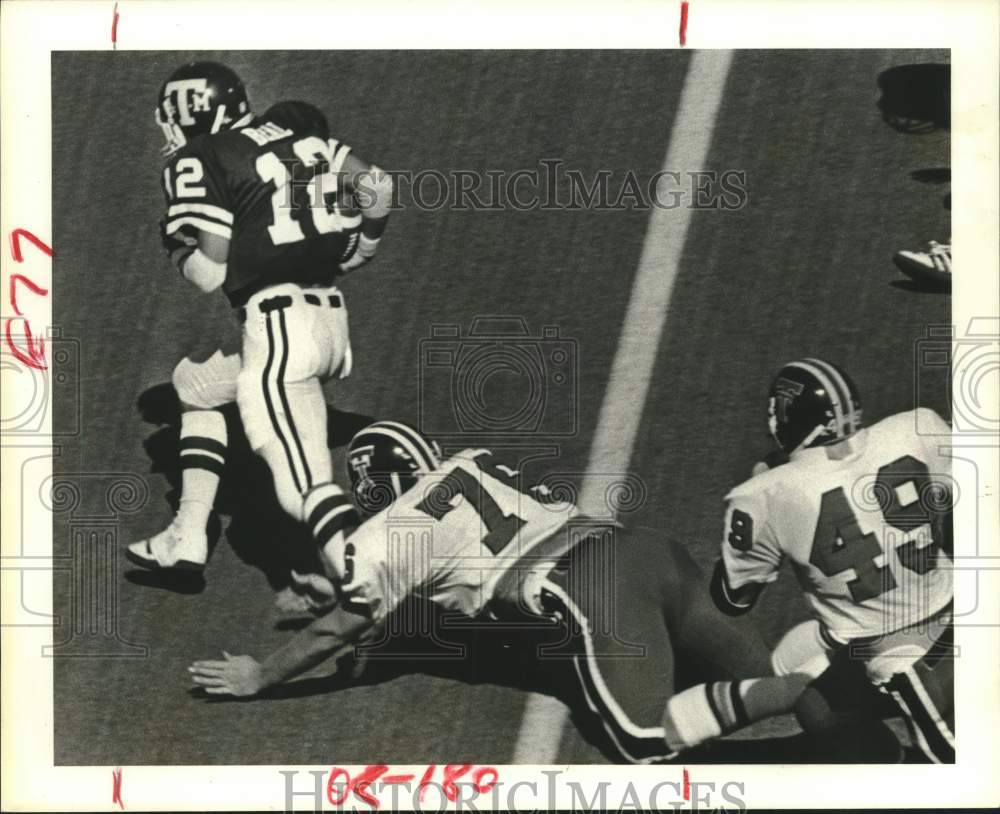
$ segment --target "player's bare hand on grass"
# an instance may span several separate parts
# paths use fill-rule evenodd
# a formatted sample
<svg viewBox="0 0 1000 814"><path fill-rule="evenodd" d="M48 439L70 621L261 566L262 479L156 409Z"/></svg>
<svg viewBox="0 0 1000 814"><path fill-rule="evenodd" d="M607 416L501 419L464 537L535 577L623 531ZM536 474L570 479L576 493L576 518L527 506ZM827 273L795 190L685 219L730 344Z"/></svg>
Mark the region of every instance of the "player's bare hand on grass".
<svg viewBox="0 0 1000 814"><path fill-rule="evenodd" d="M188 667L193 682L204 689L207 693L215 695L230 695L240 697L252 696L258 693L264 686L260 663L253 658L245 655L233 656L223 650L224 660L211 660L197 661Z"/></svg>
<svg viewBox="0 0 1000 814"><path fill-rule="evenodd" d="M276 605L280 610L290 613L320 613L333 607L336 602L336 596L333 584L327 577L316 573L300 574L292 569L291 574L292 581L290 585L279 592L276 598Z"/></svg>

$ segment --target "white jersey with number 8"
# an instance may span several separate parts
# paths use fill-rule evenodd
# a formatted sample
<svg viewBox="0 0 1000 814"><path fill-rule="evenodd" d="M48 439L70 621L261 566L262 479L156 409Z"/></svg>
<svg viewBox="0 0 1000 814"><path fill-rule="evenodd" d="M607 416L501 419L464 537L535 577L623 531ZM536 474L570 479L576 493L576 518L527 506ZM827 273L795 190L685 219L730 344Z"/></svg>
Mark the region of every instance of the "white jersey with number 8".
<svg viewBox="0 0 1000 814"><path fill-rule="evenodd" d="M732 490L728 495L722 551L728 584L735 590L751 583L773 582L786 556L791 562L814 615L834 638L844 642L854 638L885 634L926 619L952 601L952 567L942 549L946 526L950 522L951 462L938 448L950 438L950 428L932 411L925 409L894 415L838 444L802 450L788 463L759 474Z"/></svg>
<svg viewBox="0 0 1000 814"><path fill-rule="evenodd" d="M408 595L419 595L472 617L481 611L492 596L494 584L517 559L564 527L579 512L571 502L544 502L519 489L517 473L493 462L490 451L469 449L445 461L437 471L422 476L419 482L391 505L364 522L348 539L342 542L343 552L334 552L333 561L339 570L342 600L379 622Z"/></svg>

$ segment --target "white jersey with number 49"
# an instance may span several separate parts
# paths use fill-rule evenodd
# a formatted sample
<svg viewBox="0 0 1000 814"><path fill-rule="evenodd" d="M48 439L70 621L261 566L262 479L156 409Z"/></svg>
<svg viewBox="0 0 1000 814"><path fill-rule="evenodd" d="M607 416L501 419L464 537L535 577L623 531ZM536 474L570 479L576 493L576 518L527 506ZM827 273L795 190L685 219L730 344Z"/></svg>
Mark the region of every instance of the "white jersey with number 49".
<svg viewBox="0 0 1000 814"><path fill-rule="evenodd" d="M941 610L952 598L952 566L940 549L951 488L951 461L938 450L950 436L949 428L933 411L921 409L892 416L837 444L802 450L788 463L759 474L728 493L722 554L729 586L736 589L751 583L772 582L786 556L791 562L815 616L836 639L845 642L853 638L885 634L920 621Z"/></svg>
<svg viewBox="0 0 1000 814"><path fill-rule="evenodd" d="M579 510L568 502L543 502L518 489L518 473L494 462L490 451L469 449L445 461L439 469L424 476L391 505L366 521L346 540L332 558L340 570L342 600L356 608L360 605L376 621L380 621L410 594L418 595L473 617L490 601L495 583L519 557L561 529Z"/></svg>

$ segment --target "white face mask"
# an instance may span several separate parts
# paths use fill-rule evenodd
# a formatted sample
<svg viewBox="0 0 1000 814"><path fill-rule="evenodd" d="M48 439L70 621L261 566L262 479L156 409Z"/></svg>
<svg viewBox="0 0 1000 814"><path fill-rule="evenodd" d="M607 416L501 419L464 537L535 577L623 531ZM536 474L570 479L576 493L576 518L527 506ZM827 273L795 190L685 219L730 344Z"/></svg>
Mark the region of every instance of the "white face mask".
<svg viewBox="0 0 1000 814"><path fill-rule="evenodd" d="M186 138L179 124L171 118L167 119L162 109L158 107L155 114L157 124L161 127L167 143L161 148L161 152L165 157L171 155L186 144Z"/></svg>
<svg viewBox="0 0 1000 814"><path fill-rule="evenodd" d="M164 112L162 104L156 109L155 117L165 136L166 143L161 150L162 156L167 157L173 154L187 143L186 137L180 125L171 114L169 118ZM248 111L238 120L234 122L227 115L225 105L218 105L214 120L209 132L213 134L227 127L238 127L250 122L252 118L252 113ZM241 111L246 107L245 103L241 103Z"/></svg>
<svg viewBox="0 0 1000 814"><path fill-rule="evenodd" d="M777 444L778 438L777 431L776 400L773 396L769 398L768 413L768 421L770 433Z"/></svg>

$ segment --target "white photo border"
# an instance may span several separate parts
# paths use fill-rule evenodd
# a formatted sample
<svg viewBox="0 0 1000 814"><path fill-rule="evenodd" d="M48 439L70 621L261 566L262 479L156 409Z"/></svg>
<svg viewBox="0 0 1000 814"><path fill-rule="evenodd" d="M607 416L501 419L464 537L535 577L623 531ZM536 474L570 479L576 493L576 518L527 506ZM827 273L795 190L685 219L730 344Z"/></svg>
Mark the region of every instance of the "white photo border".
<svg viewBox="0 0 1000 814"><path fill-rule="evenodd" d="M952 52L952 161L954 258L953 321L960 335L976 322L996 332L998 315L998 275L998 5L990 0L793 2L690 0L687 48L947 48ZM556 2L475 3L151 2L119 1L116 50L267 49L333 49L349 38L329 36L331 30L356 32L349 47L379 49L451 48L678 48L680 1L628 3ZM961 652L957 673L958 762L953 766L689 766L693 783L741 783L740 797L751 807L913 807L997 804L1000 800L997 736L1000 724L997 569L1000 533L994 501L998 491L997 440L954 438L978 467L981 501L957 507L956 529L980 528L980 539L955 551L977 578L980 603L975 619L955 628ZM41 656L52 628L11 626L24 610L22 593L30 582L32 610L52 612L51 561L45 571L45 545L51 558L51 516L42 505L20 508L20 479L24 461L44 455L52 442L50 413L35 441L3 441L2 793L4 810L120 810L111 797L113 767L53 767L52 660ZM35 283L51 291L51 261L23 242L24 263L14 265L7 240L15 228L25 228L52 245L50 54L58 50L112 50L113 2L40 2L17 0L3 4L2 29L2 172L3 292L13 273L29 274ZM125 766L127 808L139 810L285 809L285 771L298 771L295 789L309 790L313 771L329 772L331 766ZM604 781L609 804L620 805L631 782L643 806L656 783L682 783L683 767L579 766L498 766L504 785L527 781L515 797L518 807L566 808L574 803L568 782L579 782L590 798ZM29 315L35 326L51 326L51 297L34 300ZM670 791L659 791L659 805L689 807ZM45 540L41 551L24 552L23 539ZM313 810L313 799L298 794L294 807ZM553 778L542 770L557 771L555 799L547 799ZM41 569L34 577L25 572L29 559ZM424 767L392 767L421 776ZM403 793L397 805L408 808L413 802ZM440 810L440 798L432 796L427 806ZM488 795L467 804L488 806Z"/></svg>

